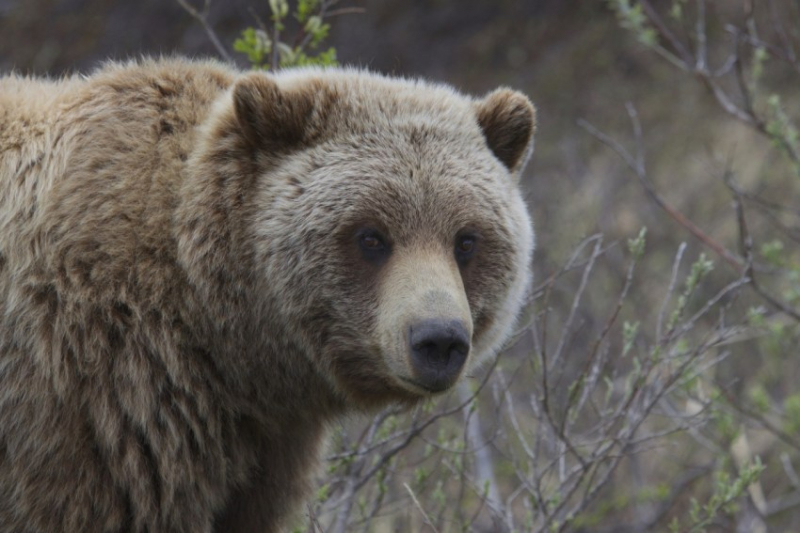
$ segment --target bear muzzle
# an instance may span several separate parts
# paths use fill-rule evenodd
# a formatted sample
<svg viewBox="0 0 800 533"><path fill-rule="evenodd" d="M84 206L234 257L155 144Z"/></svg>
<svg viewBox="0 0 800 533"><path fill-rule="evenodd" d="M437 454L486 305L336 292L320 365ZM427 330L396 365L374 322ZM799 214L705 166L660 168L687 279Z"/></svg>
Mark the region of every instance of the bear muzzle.
<svg viewBox="0 0 800 533"><path fill-rule="evenodd" d="M451 387L457 380L468 356L470 348L470 336L467 328L461 320L427 319L409 326L408 337L410 360L414 378L412 383L430 392L441 392Z"/></svg>

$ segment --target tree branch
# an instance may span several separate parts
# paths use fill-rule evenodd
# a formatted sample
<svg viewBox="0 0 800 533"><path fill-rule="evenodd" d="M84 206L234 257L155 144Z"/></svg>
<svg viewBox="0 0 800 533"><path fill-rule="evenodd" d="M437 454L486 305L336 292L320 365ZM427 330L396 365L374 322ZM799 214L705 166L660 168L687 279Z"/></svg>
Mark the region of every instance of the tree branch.
<svg viewBox="0 0 800 533"><path fill-rule="evenodd" d="M234 64L235 62L227 50L218 37L212 26L208 23L208 15L210 7L210 0L204 0L204 5L202 13L189 4L187 0L175 0L178 4L202 25L212 43L221 57L228 63Z"/></svg>

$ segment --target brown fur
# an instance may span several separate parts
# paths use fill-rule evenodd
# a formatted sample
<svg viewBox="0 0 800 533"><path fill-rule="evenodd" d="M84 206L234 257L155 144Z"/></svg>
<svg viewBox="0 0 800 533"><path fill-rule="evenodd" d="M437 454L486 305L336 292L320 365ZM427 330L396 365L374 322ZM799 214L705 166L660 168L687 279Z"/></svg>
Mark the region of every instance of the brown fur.
<svg viewBox="0 0 800 533"><path fill-rule="evenodd" d="M407 331L420 319L443 318L460 321L472 336L468 368L493 355L507 338L529 282L528 263L533 244L530 222L515 183L533 144L534 110L524 96L504 89L474 101L444 87L347 70L286 72L280 75L242 74L215 63L149 59L132 64L111 64L91 76L49 82L12 76L0 79L0 531L154 532L278 531L306 492L329 424L351 410L368 411L392 401L413 402L428 395L409 360ZM367 261L359 252L358 231L366 226L382 232L392 248L383 261ZM452 248L459 231L477 235L477 252L468 262L456 263Z"/></svg>

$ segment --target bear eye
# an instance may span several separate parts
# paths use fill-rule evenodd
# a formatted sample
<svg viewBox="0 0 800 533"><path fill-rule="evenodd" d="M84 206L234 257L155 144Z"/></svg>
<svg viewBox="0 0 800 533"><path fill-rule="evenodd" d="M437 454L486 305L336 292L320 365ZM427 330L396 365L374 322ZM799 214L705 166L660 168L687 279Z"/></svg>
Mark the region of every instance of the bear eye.
<svg viewBox="0 0 800 533"><path fill-rule="evenodd" d="M377 230L371 229L362 229L357 234L359 247L364 258L370 262L376 263L381 261L388 255L390 248L386 240Z"/></svg>
<svg viewBox="0 0 800 533"><path fill-rule="evenodd" d="M455 251L456 257L459 263L464 263L470 259L474 254L477 242L477 238L473 235L468 234L457 237L455 247Z"/></svg>
<svg viewBox="0 0 800 533"><path fill-rule="evenodd" d="M360 241L362 247L368 250L377 250L381 249L385 246L382 241L378 236L370 234L366 234L361 236Z"/></svg>

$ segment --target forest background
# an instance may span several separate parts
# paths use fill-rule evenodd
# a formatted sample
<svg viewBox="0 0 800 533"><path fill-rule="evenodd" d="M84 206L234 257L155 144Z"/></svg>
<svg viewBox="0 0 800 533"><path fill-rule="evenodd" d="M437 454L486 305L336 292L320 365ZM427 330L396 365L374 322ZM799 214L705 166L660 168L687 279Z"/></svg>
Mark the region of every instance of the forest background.
<svg viewBox="0 0 800 533"><path fill-rule="evenodd" d="M502 84L527 92L538 107L536 150L522 182L537 231L534 292L513 344L499 360L452 393L411 412L389 409L373 419L348 419L337 432L315 495L295 527L297 531L584 531L588 532L725 531L737 532L800 531L800 135L800 2L793 0L527 0L358 0L286 2L282 0L0 0L0 70L53 76L93 70L104 60L168 54L225 58L245 68L318 61L366 67L382 72L444 81L479 96Z"/></svg>

